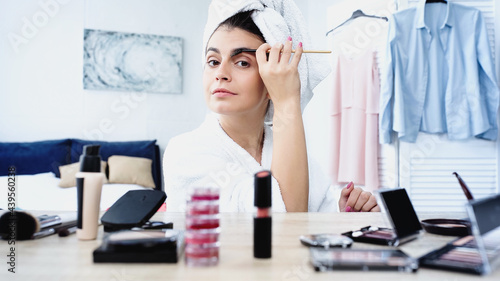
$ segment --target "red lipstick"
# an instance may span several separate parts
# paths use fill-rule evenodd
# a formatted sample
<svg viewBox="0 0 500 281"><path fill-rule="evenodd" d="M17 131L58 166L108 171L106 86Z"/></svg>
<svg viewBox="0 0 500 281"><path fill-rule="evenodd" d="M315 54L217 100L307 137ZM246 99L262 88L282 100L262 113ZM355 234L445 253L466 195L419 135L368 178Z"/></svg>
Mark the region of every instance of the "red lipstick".
<svg viewBox="0 0 500 281"><path fill-rule="evenodd" d="M255 194L254 199L254 205L256 208L254 218L254 258L271 258L272 242L272 229L271 206L271 172L266 170L254 174L254 190Z"/></svg>

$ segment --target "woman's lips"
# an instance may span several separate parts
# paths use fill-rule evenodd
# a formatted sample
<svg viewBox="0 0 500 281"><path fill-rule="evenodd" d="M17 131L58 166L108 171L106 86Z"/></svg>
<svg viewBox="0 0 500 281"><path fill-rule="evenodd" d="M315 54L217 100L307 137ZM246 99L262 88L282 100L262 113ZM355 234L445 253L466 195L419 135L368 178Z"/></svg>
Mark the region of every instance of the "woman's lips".
<svg viewBox="0 0 500 281"><path fill-rule="evenodd" d="M212 93L213 96L220 98L232 96L236 95L236 94L229 91L225 89L215 89Z"/></svg>

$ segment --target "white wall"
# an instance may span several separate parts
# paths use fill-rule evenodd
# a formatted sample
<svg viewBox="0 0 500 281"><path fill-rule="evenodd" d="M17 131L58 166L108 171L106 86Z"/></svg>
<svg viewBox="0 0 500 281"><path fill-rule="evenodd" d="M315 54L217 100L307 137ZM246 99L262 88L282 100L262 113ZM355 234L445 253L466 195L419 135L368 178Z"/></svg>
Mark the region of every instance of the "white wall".
<svg viewBox="0 0 500 281"><path fill-rule="evenodd" d="M206 109L202 95L201 75L202 71L201 60L203 29L206 19L209 0L64 0L0 0L0 141L31 141L64 138L77 138L111 140L130 140L157 139L163 151L171 136L194 129L203 121ZM83 28L177 36L182 37L184 42L182 94L141 94L126 92L94 91L84 90L82 82L83 54ZM323 150L327 145L326 100L330 83L326 81L317 88L316 95L304 113L311 153L319 156L321 162L326 163L326 156ZM312 38L318 48L326 48L326 8L338 1L332 0L311 1L305 0L295 0L308 22Z"/></svg>
<svg viewBox="0 0 500 281"><path fill-rule="evenodd" d="M157 139L163 149L171 136L194 128L202 121L206 110L202 96L201 75L201 45L204 22L209 1L197 1L196 9L181 0L126 0L86 1L80 0L60 1L52 0L30 1L1 0L0 6L0 93L2 108L0 112L0 141L29 141L72 137L89 139L124 140ZM83 53L83 28L88 28L163 35L180 36L184 39L183 60L183 91L182 95L164 94L145 94L83 90L82 77ZM11 37L26 38L15 42L20 44L12 44ZM39 3L51 3L47 7Z"/></svg>
<svg viewBox="0 0 500 281"><path fill-rule="evenodd" d="M329 155L330 127L329 107L332 84L332 75L329 75L326 79L317 86L314 91L314 95L304 112L304 122L307 136L308 152L311 155L318 161L325 174L329 174L328 169L330 165ZM331 45L328 44L328 38L325 33L332 28L328 24L327 12L328 7L346 0L316 0L312 1L304 0L296 1L304 14L313 43L317 49L328 50ZM332 61L332 55L325 55L324 60ZM304 2L307 4L305 9L300 6Z"/></svg>

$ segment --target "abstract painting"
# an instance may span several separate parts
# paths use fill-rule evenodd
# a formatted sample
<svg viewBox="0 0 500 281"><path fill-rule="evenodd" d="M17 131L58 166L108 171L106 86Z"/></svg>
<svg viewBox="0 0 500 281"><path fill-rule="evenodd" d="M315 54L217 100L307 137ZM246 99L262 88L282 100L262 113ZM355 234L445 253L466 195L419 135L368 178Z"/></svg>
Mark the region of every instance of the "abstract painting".
<svg viewBox="0 0 500 281"><path fill-rule="evenodd" d="M167 93L180 94L182 90L182 41L181 37L166 36L85 29L84 34L84 52L83 81L84 89L95 90L109 90L160 93Z"/></svg>

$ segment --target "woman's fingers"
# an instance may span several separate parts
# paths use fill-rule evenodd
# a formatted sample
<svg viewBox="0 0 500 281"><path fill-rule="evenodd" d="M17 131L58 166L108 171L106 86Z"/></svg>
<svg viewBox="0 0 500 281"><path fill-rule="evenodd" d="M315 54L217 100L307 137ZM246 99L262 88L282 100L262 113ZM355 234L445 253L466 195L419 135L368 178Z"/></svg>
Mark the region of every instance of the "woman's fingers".
<svg viewBox="0 0 500 281"><path fill-rule="evenodd" d="M362 212L368 212L372 210L376 205L377 207L377 202L375 196L368 192L363 192L361 196L360 196L361 202L359 202L361 206L360 205L358 210L359 210Z"/></svg>
<svg viewBox="0 0 500 281"><path fill-rule="evenodd" d="M301 57L303 53L303 49L302 42L299 42L299 43L296 49L293 57L291 63L292 64L297 68L300 61Z"/></svg>
<svg viewBox="0 0 500 281"><path fill-rule="evenodd" d="M278 43L271 47L268 43L265 43L259 47L256 53L257 59L259 63L265 61L277 63L282 63L286 65L290 64L297 68L303 52L302 43L299 43L297 48L295 49L294 54L292 60L289 59L292 57L293 46L292 43L291 38L289 38L284 44Z"/></svg>
<svg viewBox="0 0 500 281"><path fill-rule="evenodd" d="M351 182L345 186L341 191L341 195L339 201L339 209L341 212L345 211L345 209L347 205L347 201L349 197L353 189L354 191L354 186L353 182Z"/></svg>
<svg viewBox="0 0 500 281"><path fill-rule="evenodd" d="M259 66L265 64L263 63L267 62L267 53L271 48L271 46L267 43L265 43L260 46L259 47L256 52L256 58L259 65Z"/></svg>
<svg viewBox="0 0 500 281"><path fill-rule="evenodd" d="M353 212L379 212L380 208L377 203L376 197L372 194L358 187L356 187L349 191L349 192L344 188L341 193L341 197L339 201L339 205L340 211Z"/></svg>
<svg viewBox="0 0 500 281"><path fill-rule="evenodd" d="M289 63L292 52L292 42L290 36L286 42L285 41L281 55L280 62L288 64Z"/></svg>
<svg viewBox="0 0 500 281"><path fill-rule="evenodd" d="M271 63L279 63L282 49L283 49L283 44L281 43L276 43L271 49L269 55L269 59L267 60Z"/></svg>
<svg viewBox="0 0 500 281"><path fill-rule="evenodd" d="M359 209L355 209L356 204L360 195L362 191L362 189L358 187L354 187L354 188L349 195L348 199L346 203L345 210L348 212L355 212L359 211Z"/></svg>
<svg viewBox="0 0 500 281"><path fill-rule="evenodd" d="M362 211L364 206L367 204L370 199L371 194L367 192L363 191L361 191L357 201L356 202L353 208L354 208L354 211ZM368 210L372 208L370 206L370 208Z"/></svg>

